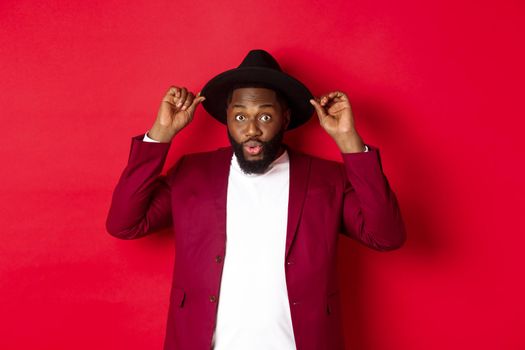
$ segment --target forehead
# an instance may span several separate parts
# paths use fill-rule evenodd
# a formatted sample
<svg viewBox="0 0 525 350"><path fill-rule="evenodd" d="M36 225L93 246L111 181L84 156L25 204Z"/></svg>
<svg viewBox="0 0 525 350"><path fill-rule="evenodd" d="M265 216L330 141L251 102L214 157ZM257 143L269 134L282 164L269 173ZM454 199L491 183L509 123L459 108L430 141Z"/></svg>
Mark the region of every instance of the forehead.
<svg viewBox="0 0 525 350"><path fill-rule="evenodd" d="M232 94L232 98L231 102L247 104L250 103L271 103L273 104L277 102L277 96L275 91L270 89L258 87L247 87L245 88L239 88L234 90Z"/></svg>

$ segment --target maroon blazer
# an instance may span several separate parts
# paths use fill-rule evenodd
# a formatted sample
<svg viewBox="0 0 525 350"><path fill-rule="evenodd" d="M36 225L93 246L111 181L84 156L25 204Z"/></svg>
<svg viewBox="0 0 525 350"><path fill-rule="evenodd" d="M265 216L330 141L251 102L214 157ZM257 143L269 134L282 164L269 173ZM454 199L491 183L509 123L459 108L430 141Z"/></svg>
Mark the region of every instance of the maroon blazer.
<svg viewBox="0 0 525 350"><path fill-rule="evenodd" d="M166 143L147 143L142 141L143 135L133 137L128 163L115 189L106 224L109 234L122 239L134 239L173 225L176 248L176 260L171 291L164 350L210 350L215 326L225 252L226 236L226 202L229 171L232 152L231 147L184 156L164 176L160 176L170 144ZM340 312L340 300L336 267L338 232L350 237L374 249L384 251L400 247L405 239L405 229L396 198L383 174L378 149L369 145L370 152L343 154L344 164L317 158L288 149L290 162L290 181L285 266L286 280L295 340L298 350L331 350L344 349Z"/></svg>

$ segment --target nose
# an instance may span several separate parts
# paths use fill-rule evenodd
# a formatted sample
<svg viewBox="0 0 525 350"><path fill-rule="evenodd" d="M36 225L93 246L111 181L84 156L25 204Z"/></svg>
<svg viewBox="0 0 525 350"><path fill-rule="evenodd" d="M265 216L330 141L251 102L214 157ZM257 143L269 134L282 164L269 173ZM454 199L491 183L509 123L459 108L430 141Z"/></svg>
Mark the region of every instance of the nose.
<svg viewBox="0 0 525 350"><path fill-rule="evenodd" d="M260 136L262 133L261 129L260 129L258 124L256 120L252 120L248 122L246 128L246 136L249 137Z"/></svg>

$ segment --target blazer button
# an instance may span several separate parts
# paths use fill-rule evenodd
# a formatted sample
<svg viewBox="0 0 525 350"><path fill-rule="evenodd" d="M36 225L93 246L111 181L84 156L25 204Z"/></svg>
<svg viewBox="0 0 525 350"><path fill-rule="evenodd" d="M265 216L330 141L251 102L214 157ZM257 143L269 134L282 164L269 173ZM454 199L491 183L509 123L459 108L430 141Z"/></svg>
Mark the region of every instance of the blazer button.
<svg viewBox="0 0 525 350"><path fill-rule="evenodd" d="M222 261L222 257L221 255L217 255L215 258L215 262L217 263L221 263Z"/></svg>
<svg viewBox="0 0 525 350"><path fill-rule="evenodd" d="M209 298L210 302L215 303L217 299L218 298L214 295L211 295Z"/></svg>

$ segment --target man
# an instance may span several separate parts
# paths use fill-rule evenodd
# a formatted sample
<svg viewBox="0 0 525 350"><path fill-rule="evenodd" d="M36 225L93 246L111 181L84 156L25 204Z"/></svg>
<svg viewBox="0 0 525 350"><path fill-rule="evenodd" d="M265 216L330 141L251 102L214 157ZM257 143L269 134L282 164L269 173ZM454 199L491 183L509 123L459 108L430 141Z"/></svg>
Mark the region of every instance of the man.
<svg viewBox="0 0 525 350"><path fill-rule="evenodd" d="M183 87L171 87L162 100L156 121L147 134L133 138L129 161L116 188L107 221L107 231L118 238L133 239L173 225L177 249L164 349L268 349L331 350L344 348L336 270L337 239L340 232L378 250L390 250L400 247L405 239L404 226L396 199L383 173L377 148L365 145L356 131L348 98L343 92L335 91L315 99L302 83L283 72L275 59L263 50L252 50L238 67L220 74L208 82L200 94L195 95ZM214 117L226 125L232 147L183 156L165 177L160 175L172 139L190 122L199 103ZM284 131L303 125L315 110L324 130L334 139L342 153L344 164L320 159L294 151L282 143Z"/></svg>

